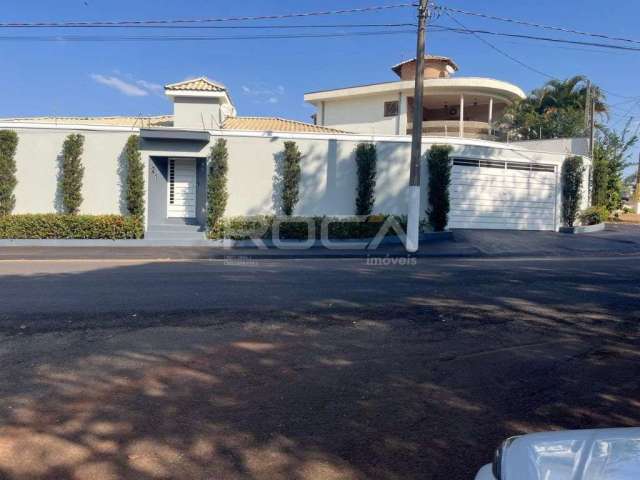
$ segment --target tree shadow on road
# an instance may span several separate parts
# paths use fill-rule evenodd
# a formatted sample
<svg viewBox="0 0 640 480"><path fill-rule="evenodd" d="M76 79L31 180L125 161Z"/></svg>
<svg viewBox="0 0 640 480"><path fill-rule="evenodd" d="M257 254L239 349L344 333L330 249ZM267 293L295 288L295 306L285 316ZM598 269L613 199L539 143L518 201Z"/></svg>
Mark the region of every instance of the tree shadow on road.
<svg viewBox="0 0 640 480"><path fill-rule="evenodd" d="M23 326L15 315L0 321L6 346L1 358L25 362L8 365L0 377L0 479L267 479L318 480L351 479L471 478L479 466L490 461L493 448L507 436L546 429L633 426L640 422L638 374L638 309L639 287L621 288L611 273L593 268L590 282L569 271L561 281L574 302L551 290L546 280L561 275L549 264L530 267L526 293L518 275L495 274L478 280L504 284L489 297L486 291L468 294L463 302L449 291L467 272L394 271L363 267L354 270L356 276L402 277L416 285L393 305L359 306L335 295L324 299L331 308L317 304L278 310L214 310L198 314L177 311L160 316L150 313L116 318L107 328L70 314L65 322L47 324L46 316ZM103 271L77 273L77 283L90 285ZM168 272L168 265L146 265L158 276ZM142 267L125 265L110 274ZM48 283L55 274L34 281Z"/></svg>

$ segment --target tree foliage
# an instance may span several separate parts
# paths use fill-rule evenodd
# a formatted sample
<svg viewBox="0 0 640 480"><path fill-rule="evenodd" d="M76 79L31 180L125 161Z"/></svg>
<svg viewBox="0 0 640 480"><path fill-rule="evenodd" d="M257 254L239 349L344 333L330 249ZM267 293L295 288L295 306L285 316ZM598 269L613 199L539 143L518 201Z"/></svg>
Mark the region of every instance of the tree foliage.
<svg viewBox="0 0 640 480"><path fill-rule="evenodd" d="M377 169L377 153L375 145L362 143L357 145L355 159L357 166L357 173L358 179L356 201L356 215L366 216L372 213L375 201L375 192Z"/></svg>
<svg viewBox="0 0 640 480"><path fill-rule="evenodd" d="M219 138L211 150L208 173L207 196L208 213L207 215L209 231L214 232L220 228L220 224L224 216L226 210L228 199L227 174L228 174L228 156L227 141Z"/></svg>
<svg viewBox="0 0 640 480"><path fill-rule="evenodd" d="M622 208L622 196L624 188L624 169L631 165L630 160L631 151L638 141L638 136L630 133L629 126L629 122L620 133L602 126L594 147L594 170L592 192L592 205L605 207L608 211L613 212Z"/></svg>
<svg viewBox="0 0 640 480"><path fill-rule="evenodd" d="M452 147L448 145L433 145L430 149L427 156L429 181L428 179L428 196L429 208L427 211L429 222L434 231L444 231L448 222L448 216L450 208L449 189L451 181L451 163L449 157Z"/></svg>
<svg viewBox="0 0 640 480"><path fill-rule="evenodd" d="M301 158L301 154L296 143L292 141L284 142L285 149L284 152L284 159L282 185L282 211L287 216L291 216L299 199L299 185L301 177L301 168L300 164Z"/></svg>
<svg viewBox="0 0 640 480"><path fill-rule="evenodd" d="M0 132L0 216L10 215L15 207L15 199L14 190L17 184L15 154L18 143L18 135L13 131L4 130Z"/></svg>
<svg viewBox="0 0 640 480"><path fill-rule="evenodd" d="M526 98L511 105L507 108L499 124L499 128L508 131L512 138L521 139L542 139L584 136L587 130L585 122L585 113L587 106L588 79L583 76L575 76L564 80L552 80L548 82L541 88L533 90ZM608 112L605 95L597 86L591 85L591 95L595 102L595 112L602 117L607 117Z"/></svg>
<svg viewBox="0 0 640 480"><path fill-rule="evenodd" d="M145 205L144 194L144 166L139 149L139 137L136 135L131 135L128 140L125 148L125 152L127 163L127 189L126 193L127 209L130 215L141 218L144 216Z"/></svg>
<svg viewBox="0 0 640 480"><path fill-rule="evenodd" d="M66 139L63 145L63 149L62 168L60 180L60 188L62 195L63 210L67 214L78 214L83 200L82 189L84 170L82 163L82 157L84 145L84 136L79 134L70 134Z"/></svg>
<svg viewBox="0 0 640 480"><path fill-rule="evenodd" d="M569 227L573 227L579 211L582 194L582 186L584 171L583 159L579 156L566 157L562 170L562 220L565 225Z"/></svg>

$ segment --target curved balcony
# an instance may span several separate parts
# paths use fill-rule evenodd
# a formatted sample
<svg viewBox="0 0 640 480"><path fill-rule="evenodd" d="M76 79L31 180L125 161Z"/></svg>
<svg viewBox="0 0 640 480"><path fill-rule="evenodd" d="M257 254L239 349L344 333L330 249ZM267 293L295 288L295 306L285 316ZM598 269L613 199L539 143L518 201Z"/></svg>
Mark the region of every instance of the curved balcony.
<svg viewBox="0 0 640 480"><path fill-rule="evenodd" d="M496 140L496 136L493 134L493 130L488 122L474 121L463 121L461 127L461 122L456 120L438 120L434 121L424 121L422 126L423 136L430 136L457 137L492 140ZM409 122L407 125L407 134L411 134L414 126Z"/></svg>

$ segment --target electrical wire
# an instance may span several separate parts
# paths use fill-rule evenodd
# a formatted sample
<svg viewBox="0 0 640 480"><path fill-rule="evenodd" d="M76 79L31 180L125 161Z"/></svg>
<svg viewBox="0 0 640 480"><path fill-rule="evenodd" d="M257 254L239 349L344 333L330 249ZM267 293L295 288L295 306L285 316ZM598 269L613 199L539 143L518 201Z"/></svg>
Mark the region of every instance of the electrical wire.
<svg viewBox="0 0 640 480"><path fill-rule="evenodd" d="M411 7L415 7L415 3L403 3L399 4L382 5L348 9L293 13L255 16L222 17L214 18L186 19L135 20L111 21L83 21L61 22L0 22L0 28L60 28L83 27L96 27L117 26L124 27L128 26L151 25L192 24L227 22L252 21L265 20L276 20L285 19L360 13L374 12Z"/></svg>
<svg viewBox="0 0 640 480"><path fill-rule="evenodd" d="M54 36L50 35L42 36L0 36L0 41L14 41L19 40L23 41L44 42L115 42L138 41L222 41L245 40L286 39L315 38L334 38L368 36L383 36L401 34L415 34L414 30L387 30L383 31L347 32L312 34L284 34L262 35L228 36L144 36L140 35L122 36L112 36L62 35Z"/></svg>
<svg viewBox="0 0 640 480"><path fill-rule="evenodd" d="M557 31L574 34L599 38L616 41L636 44L640 45L640 40L618 37L606 34L596 33L577 30L564 27L555 26L514 19L481 13L468 11L456 8L448 7L439 5L435 5L433 9L446 11L460 14L470 16L522 25L532 27Z"/></svg>

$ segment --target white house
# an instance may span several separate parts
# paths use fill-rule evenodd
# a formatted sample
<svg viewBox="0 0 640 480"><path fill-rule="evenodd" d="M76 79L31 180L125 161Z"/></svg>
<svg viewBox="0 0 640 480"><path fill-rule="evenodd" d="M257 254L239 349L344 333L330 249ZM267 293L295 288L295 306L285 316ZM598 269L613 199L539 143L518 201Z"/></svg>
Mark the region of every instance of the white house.
<svg viewBox="0 0 640 480"><path fill-rule="evenodd" d="M412 97L416 61L410 60L393 67L400 81L306 94L305 99L318 107L315 124L275 118L237 116L228 88L205 77L168 85L164 90L173 104L173 115L145 117L88 117L82 118L44 117L0 119L0 129L12 129L18 133L16 206L15 213L44 213L57 211L59 204L57 178L63 141L70 132L85 135L83 202L81 213L97 214L126 213L123 184L126 174L123 150L129 135L138 133L146 169L146 225L148 238L160 237L168 232L174 237L203 236L193 226L205 227L207 160L211 146L219 137L227 140L229 151L229 216L278 213L278 187L274 179L285 141L295 141L303 154L300 200L294 212L299 215L353 215L356 184L355 146L362 142L376 143L379 156L375 213L405 214L408 208L405 192L408 185ZM432 56L427 58L424 105L424 148L445 142L453 147L450 228L490 228L556 230L560 224L560 171L567 154L585 154L581 140L568 140L509 143L499 141L492 124L509 103L524 96L522 90L511 84L493 79L452 77L458 66L449 58ZM423 164L422 212L426 212L426 189L428 174Z"/></svg>

